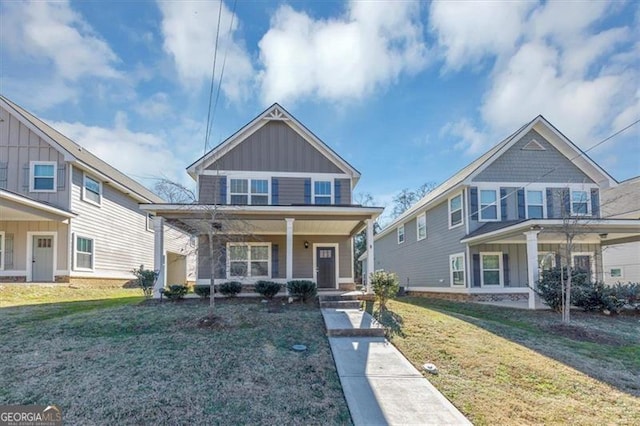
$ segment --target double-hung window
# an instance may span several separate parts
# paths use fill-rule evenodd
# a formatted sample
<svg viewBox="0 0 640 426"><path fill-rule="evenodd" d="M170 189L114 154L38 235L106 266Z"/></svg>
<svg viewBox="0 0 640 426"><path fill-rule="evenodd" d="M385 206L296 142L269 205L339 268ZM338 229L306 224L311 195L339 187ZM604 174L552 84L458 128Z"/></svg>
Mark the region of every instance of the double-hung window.
<svg viewBox="0 0 640 426"><path fill-rule="evenodd" d="M490 221L498 219L498 215L497 190L479 190L480 204L480 221Z"/></svg>
<svg viewBox="0 0 640 426"><path fill-rule="evenodd" d="M270 246L267 242L258 244L254 243L229 244L228 251L228 268L230 277L260 277L262 278L270 276Z"/></svg>
<svg viewBox="0 0 640 426"><path fill-rule="evenodd" d="M56 173L57 163L49 161L32 161L30 169L30 179L29 186L31 192L56 192Z"/></svg>
<svg viewBox="0 0 640 426"><path fill-rule="evenodd" d="M402 225L398 226L397 229L397 240L398 244L400 244L404 243L405 239L405 228L403 223Z"/></svg>
<svg viewBox="0 0 640 426"><path fill-rule="evenodd" d="M480 253L481 261L481 282L482 286L502 286L502 253Z"/></svg>
<svg viewBox="0 0 640 426"><path fill-rule="evenodd" d="M426 212L416 217L417 233L417 240L419 241L426 238L427 236L426 216Z"/></svg>
<svg viewBox="0 0 640 426"><path fill-rule="evenodd" d="M93 270L94 252L94 248L93 239L77 236L76 239L75 265L76 269Z"/></svg>
<svg viewBox="0 0 640 426"><path fill-rule="evenodd" d="M462 224L463 222L462 196L462 194L460 194L456 196L449 199L449 229Z"/></svg>
<svg viewBox="0 0 640 426"><path fill-rule="evenodd" d="M230 179L229 188L230 200L230 204L237 205L267 205L269 196L269 183L268 179Z"/></svg>
<svg viewBox="0 0 640 426"><path fill-rule="evenodd" d="M588 191L577 190L575 191L571 191L571 211L572 215L588 215L589 211L589 204Z"/></svg>
<svg viewBox="0 0 640 426"><path fill-rule="evenodd" d="M331 204L332 189L332 185L330 181L314 181L314 204L321 204L326 205Z"/></svg>
<svg viewBox="0 0 640 426"><path fill-rule="evenodd" d="M450 281L452 286L465 286L465 266L464 253L450 255Z"/></svg>
<svg viewBox="0 0 640 426"><path fill-rule="evenodd" d="M539 219L544 217L544 211L543 192L539 190L528 190L526 194L527 198L527 218L532 219Z"/></svg>
<svg viewBox="0 0 640 426"><path fill-rule="evenodd" d="M85 174L84 176L83 199L88 202L98 205L100 205L101 201L102 190L102 186L101 182Z"/></svg>

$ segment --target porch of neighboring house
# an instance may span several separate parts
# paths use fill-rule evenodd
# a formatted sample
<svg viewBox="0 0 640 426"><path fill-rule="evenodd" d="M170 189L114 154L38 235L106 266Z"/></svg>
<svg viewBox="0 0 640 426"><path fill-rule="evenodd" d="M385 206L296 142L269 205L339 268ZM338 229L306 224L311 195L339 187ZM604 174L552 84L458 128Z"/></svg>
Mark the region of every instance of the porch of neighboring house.
<svg viewBox="0 0 640 426"><path fill-rule="evenodd" d="M383 209L354 206L329 207L328 206L218 206L217 227L214 239L214 280L216 285L228 281L239 281L245 286L250 286L259 280L267 280L283 283L295 279L316 281L319 290L355 290L352 237L365 229L373 241L373 222ZM156 265L160 265L160 274L154 294L159 298L159 291L166 283L166 264L163 235L159 230L164 222L197 235L197 285L210 285L212 257L209 250L209 235L202 231L202 225L211 217L210 206L160 205L141 205L142 208L156 215L155 230L155 245Z"/></svg>
<svg viewBox="0 0 640 426"><path fill-rule="evenodd" d="M545 219L536 219L505 223L494 223L486 225L464 238L462 242L468 244L470 274L468 291L476 301L494 304L499 303L513 304L518 306L526 304L529 309L537 309L544 306L534 291L542 271L569 264L574 268L583 272L596 281L603 281L602 250L604 246L621 242L640 240L640 220L599 219L595 220L574 220L570 226L561 220ZM566 254L566 234L568 230L575 234L570 259Z"/></svg>
<svg viewBox="0 0 640 426"><path fill-rule="evenodd" d="M67 282L69 278L70 263L69 246L69 232L70 220L77 215L68 211L4 190L0 190L0 282Z"/></svg>

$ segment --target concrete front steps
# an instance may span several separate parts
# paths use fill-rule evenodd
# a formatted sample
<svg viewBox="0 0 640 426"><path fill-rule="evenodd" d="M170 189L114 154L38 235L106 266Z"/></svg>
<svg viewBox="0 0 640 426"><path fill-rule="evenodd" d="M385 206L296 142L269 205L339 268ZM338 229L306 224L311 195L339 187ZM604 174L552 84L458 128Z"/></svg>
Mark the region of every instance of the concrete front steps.
<svg viewBox="0 0 640 426"><path fill-rule="evenodd" d="M360 309L362 303L359 299L362 295L354 294L321 294L319 296L320 306L324 320L328 337L385 337L384 327L368 313Z"/></svg>

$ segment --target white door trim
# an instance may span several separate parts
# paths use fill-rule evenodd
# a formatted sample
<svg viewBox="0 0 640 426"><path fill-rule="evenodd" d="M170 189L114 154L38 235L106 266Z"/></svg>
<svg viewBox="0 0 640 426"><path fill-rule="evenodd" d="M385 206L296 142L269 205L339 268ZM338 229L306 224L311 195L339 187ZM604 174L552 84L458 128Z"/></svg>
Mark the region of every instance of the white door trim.
<svg viewBox="0 0 640 426"><path fill-rule="evenodd" d="M33 257L33 236L43 236L52 237L52 246L53 250L52 261L52 280L55 281L55 277L57 261L57 231L28 231L27 234L26 265L25 264L26 274L26 281L31 283L32 279L33 265L32 261Z"/></svg>
<svg viewBox="0 0 640 426"><path fill-rule="evenodd" d="M313 243L313 278L314 282L318 285L317 278L317 247L331 247L335 248L335 288L339 290L339 243Z"/></svg>

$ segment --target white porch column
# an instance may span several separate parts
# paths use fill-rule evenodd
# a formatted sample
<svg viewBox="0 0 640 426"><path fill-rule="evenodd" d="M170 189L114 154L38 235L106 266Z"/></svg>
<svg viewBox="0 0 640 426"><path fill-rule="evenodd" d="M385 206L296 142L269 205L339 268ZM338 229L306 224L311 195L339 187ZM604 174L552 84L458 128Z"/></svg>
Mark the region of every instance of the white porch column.
<svg viewBox="0 0 640 426"><path fill-rule="evenodd" d="M374 223L373 219L367 219L366 221L367 227L366 232L367 254L367 276L365 277L366 281L366 292L371 294L371 285L369 275L373 273L375 269L374 262Z"/></svg>
<svg viewBox="0 0 640 426"><path fill-rule="evenodd" d="M160 217L156 217L153 219L154 227L154 270L158 272L158 276L153 291L153 298L159 299L161 295L160 290L164 287L166 276L164 248L164 219Z"/></svg>
<svg viewBox="0 0 640 426"><path fill-rule="evenodd" d="M295 219L293 218L285 218L286 224L286 277L287 281L288 281L293 279L293 226Z"/></svg>
<svg viewBox="0 0 640 426"><path fill-rule="evenodd" d="M535 309L537 295L535 293L533 289L537 287L537 282L539 278L538 263L538 235L541 230L532 230L524 232L526 236L527 260L529 294L528 305L529 309Z"/></svg>

